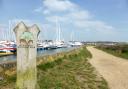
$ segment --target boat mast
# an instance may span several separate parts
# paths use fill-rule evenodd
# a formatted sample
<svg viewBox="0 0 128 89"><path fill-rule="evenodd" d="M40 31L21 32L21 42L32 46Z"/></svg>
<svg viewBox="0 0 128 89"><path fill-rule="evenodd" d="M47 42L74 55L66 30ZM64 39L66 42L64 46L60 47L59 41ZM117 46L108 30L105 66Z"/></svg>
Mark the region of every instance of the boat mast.
<svg viewBox="0 0 128 89"><path fill-rule="evenodd" d="M71 35L71 41L74 41L73 36L74 38L74 32L72 30Z"/></svg>
<svg viewBox="0 0 128 89"><path fill-rule="evenodd" d="M56 41L59 42L62 40L61 31L61 24L59 22L57 16L56 18L56 34L57 36Z"/></svg>
<svg viewBox="0 0 128 89"><path fill-rule="evenodd" d="M12 40L12 36L11 27L11 20L9 20L9 24L8 35L8 40Z"/></svg>
<svg viewBox="0 0 128 89"><path fill-rule="evenodd" d="M58 18L56 16L56 33L57 37L56 38L56 42L60 41L60 26L58 26Z"/></svg>
<svg viewBox="0 0 128 89"><path fill-rule="evenodd" d="M58 34L59 38L58 41L61 41L60 36L60 23L58 29Z"/></svg>

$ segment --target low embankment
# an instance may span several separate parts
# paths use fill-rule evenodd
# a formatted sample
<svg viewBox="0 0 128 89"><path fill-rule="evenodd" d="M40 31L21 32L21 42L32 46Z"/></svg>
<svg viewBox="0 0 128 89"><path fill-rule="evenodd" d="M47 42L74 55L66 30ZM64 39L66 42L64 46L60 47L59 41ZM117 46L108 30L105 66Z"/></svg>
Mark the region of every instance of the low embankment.
<svg viewBox="0 0 128 89"><path fill-rule="evenodd" d="M96 47L96 48L100 49L113 55L127 59L128 59L128 45L111 45L113 46L107 45L101 45Z"/></svg>
<svg viewBox="0 0 128 89"><path fill-rule="evenodd" d="M82 48L75 49L69 52L61 53L59 53L55 55L51 56L47 56L38 58L37 66L38 72L37 80L38 84L37 89L108 89L108 86L106 82L95 70L88 61L88 58L91 58L91 55L89 51L87 51L86 47L80 47ZM0 80L0 88L5 89L12 89L15 87L16 77L16 71L15 66L14 68L8 69L2 71L2 67L0 70L1 70L0 75L4 77L3 80Z"/></svg>

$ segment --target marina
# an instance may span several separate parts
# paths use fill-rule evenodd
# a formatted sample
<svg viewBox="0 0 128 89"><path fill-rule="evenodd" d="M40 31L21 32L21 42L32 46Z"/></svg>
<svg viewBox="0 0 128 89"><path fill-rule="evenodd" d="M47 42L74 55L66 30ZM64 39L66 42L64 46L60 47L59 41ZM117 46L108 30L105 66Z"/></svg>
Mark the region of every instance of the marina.
<svg viewBox="0 0 128 89"><path fill-rule="evenodd" d="M37 44L37 52L38 54L36 55L41 55L52 54L63 51L64 50L69 50L75 47L78 47L83 45L83 43L79 41L75 41L72 35L71 37L72 38L67 41L65 41L65 38L64 40L63 35L61 31L61 26L58 20L58 18L56 18L55 32L56 33L52 35L54 36L55 34L55 40L54 38L50 40L48 40L45 38L41 37L41 34L39 37L36 42ZM9 20L9 27L8 31L5 32L4 30L1 35L3 35L0 38L0 62L3 61L13 60L17 59L15 57L17 52L17 48L20 46L17 46L16 42L16 38L14 36L14 32L12 32L12 29L14 29L14 26L11 25L15 23L12 21L10 22ZM21 25L24 25L24 23L22 22L18 23ZM20 42L21 40L21 42L25 40L21 39ZM26 33L23 37L26 36L27 32ZM30 45L27 47L31 47ZM16 26L16 23L15 24ZM42 35L42 32L41 33ZM32 39L31 40L32 42Z"/></svg>
<svg viewBox="0 0 128 89"><path fill-rule="evenodd" d="M50 47L47 49L46 49L42 47L42 49L40 46L40 50L38 47L37 53L37 57L48 55L52 55L57 53L70 51L71 50L77 47L71 47L61 48L51 49ZM1 57L0 55L0 63L5 62L11 61L15 61L16 59L16 54L12 52L3 52L5 53L0 53Z"/></svg>

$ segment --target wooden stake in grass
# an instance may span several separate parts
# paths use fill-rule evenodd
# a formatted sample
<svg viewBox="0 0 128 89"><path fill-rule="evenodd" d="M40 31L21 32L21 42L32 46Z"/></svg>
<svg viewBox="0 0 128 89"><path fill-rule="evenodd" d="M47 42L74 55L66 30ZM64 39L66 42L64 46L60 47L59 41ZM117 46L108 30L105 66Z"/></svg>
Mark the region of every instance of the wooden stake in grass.
<svg viewBox="0 0 128 89"><path fill-rule="evenodd" d="M36 78L37 80L36 76L37 74L36 67L36 62L37 46L37 39L39 32L39 27L38 29L37 25L33 25L32 27L28 27L22 22L18 24L14 29L14 30L16 36L17 48L17 75L16 88L19 89L36 89Z"/></svg>

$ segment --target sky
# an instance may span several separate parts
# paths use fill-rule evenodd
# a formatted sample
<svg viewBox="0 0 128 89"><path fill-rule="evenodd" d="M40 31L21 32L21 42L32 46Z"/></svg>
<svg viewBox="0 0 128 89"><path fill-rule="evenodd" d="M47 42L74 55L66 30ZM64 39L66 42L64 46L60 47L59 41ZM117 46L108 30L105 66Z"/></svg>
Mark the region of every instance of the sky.
<svg viewBox="0 0 128 89"><path fill-rule="evenodd" d="M13 29L16 25L16 24L22 21L27 25L30 26L33 24L37 24L39 27L41 31L39 38L43 40L52 40L56 39L56 28L57 30L60 25L61 33L61 39L67 41L72 40L70 39L81 41L127 41L128 43L128 0L0 0L0 32L2 33L6 33L8 34L8 38L12 39L15 37L11 35L13 34ZM0 39L4 39L4 36L1 35Z"/></svg>

